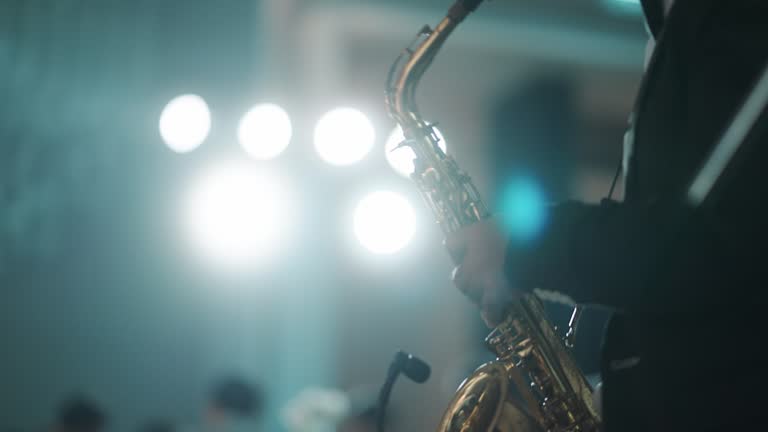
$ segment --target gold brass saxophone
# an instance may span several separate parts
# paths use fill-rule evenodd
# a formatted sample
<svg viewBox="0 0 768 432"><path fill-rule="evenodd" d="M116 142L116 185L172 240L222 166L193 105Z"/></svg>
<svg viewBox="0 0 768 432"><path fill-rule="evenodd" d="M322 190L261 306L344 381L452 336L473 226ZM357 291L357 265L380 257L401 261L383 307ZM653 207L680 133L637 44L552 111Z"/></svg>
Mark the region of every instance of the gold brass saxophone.
<svg viewBox="0 0 768 432"><path fill-rule="evenodd" d="M559 432L588 432L600 430L601 419L592 401L592 389L573 359L565 344L547 318L540 300L534 294L526 294L512 304L504 321L486 339L488 346L497 355L497 360L483 365L462 383L441 420L438 431L475 431L480 432L533 430ZM411 46L400 55L390 69L386 91L386 105L389 114L403 130L405 141L400 145L412 148L416 156L414 172L411 176L425 201L432 210L441 229L447 234L489 217L490 213L468 175L460 169L452 157L442 152L434 126L423 119L415 103L415 91L421 78L447 38L459 23L480 4L483 0L458 0L435 29L424 26Z"/></svg>

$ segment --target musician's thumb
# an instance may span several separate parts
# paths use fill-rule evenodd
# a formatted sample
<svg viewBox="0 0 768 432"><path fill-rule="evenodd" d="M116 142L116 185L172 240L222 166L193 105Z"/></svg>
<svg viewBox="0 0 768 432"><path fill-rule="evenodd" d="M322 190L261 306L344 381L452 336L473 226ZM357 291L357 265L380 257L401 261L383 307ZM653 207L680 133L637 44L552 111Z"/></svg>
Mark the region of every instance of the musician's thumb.
<svg viewBox="0 0 768 432"><path fill-rule="evenodd" d="M457 265L462 263L467 250L467 242L466 235L464 230L459 230L459 231L448 234L443 241L443 243L453 262Z"/></svg>

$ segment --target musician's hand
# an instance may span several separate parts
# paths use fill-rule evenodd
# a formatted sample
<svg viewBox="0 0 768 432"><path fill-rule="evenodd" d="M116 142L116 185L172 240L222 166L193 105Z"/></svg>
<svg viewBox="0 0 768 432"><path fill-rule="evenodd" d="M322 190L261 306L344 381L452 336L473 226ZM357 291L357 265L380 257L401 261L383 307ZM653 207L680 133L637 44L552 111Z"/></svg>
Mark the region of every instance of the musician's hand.
<svg viewBox="0 0 768 432"><path fill-rule="evenodd" d="M481 308L483 320L490 328L498 325L503 319L506 308L520 293L510 285L504 271L507 239L499 227L499 222L495 218L491 218L464 228L448 236L445 241L445 245L457 266L453 271L452 278L457 288Z"/></svg>

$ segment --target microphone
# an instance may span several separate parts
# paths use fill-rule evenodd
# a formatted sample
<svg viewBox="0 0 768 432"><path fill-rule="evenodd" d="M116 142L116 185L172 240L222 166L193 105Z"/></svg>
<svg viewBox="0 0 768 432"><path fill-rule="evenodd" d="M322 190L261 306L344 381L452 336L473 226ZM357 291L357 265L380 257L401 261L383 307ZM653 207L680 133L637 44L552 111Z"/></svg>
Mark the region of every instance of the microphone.
<svg viewBox="0 0 768 432"><path fill-rule="evenodd" d="M401 373L410 379L418 383L422 383L429 379L431 369L427 363L411 354L399 350L395 355L389 367L386 380L380 390L377 411L377 432L384 432L384 421L386 409L388 404L393 386L397 378Z"/></svg>
<svg viewBox="0 0 768 432"><path fill-rule="evenodd" d="M408 353L402 351L398 351L392 364L397 364L401 372L410 379L417 383L422 383L428 380L430 376L431 370L428 364L424 361Z"/></svg>

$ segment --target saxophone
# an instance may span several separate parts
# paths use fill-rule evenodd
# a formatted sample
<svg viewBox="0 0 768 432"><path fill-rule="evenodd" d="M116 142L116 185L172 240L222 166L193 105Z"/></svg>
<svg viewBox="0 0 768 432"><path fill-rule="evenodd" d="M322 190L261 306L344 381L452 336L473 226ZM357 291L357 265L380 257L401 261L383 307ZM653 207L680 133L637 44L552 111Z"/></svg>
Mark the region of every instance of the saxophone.
<svg viewBox="0 0 768 432"><path fill-rule="evenodd" d="M601 430L601 419L592 401L592 389L572 357L566 345L547 318L540 299L532 294L525 294L512 304L505 319L485 340L498 359L480 367L462 383L441 420L438 431L517 431L588 432ZM403 130L405 140L401 145L411 147L416 156L412 178L443 232L447 234L489 217L490 213L468 175L460 169L452 157L442 152L434 125L422 119L415 101L415 91L420 80L445 41L459 23L478 7L482 0L457 0L443 20L433 30L427 25L420 31L415 40L396 60L389 71L385 101L389 115Z"/></svg>

